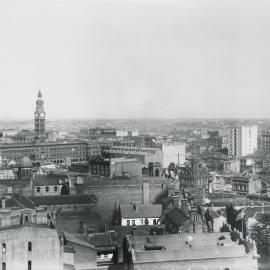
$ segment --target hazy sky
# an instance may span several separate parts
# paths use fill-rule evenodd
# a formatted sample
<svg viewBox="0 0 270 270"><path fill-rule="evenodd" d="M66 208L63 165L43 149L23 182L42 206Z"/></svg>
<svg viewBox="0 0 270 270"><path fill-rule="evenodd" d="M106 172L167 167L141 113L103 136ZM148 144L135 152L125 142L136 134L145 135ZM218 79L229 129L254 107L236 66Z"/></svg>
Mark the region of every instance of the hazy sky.
<svg viewBox="0 0 270 270"><path fill-rule="evenodd" d="M43 94L47 118L184 118L254 117L270 118L270 1L250 0L89 0L17 0L0 0L0 118L32 118L39 86Z"/></svg>

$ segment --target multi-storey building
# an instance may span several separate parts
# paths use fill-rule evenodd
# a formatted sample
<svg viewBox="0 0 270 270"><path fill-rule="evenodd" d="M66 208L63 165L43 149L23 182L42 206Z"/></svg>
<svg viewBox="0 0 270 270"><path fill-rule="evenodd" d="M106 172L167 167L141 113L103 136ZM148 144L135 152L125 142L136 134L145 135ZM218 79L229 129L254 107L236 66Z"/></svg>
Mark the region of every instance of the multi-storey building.
<svg viewBox="0 0 270 270"><path fill-rule="evenodd" d="M21 143L0 144L0 156L4 159L10 160L19 161L25 156L29 157L34 161L47 161L57 163L64 163L68 158L72 162L86 161L87 157L87 143L83 142L76 142L57 142Z"/></svg>
<svg viewBox="0 0 270 270"><path fill-rule="evenodd" d="M35 269L46 270L44 269L63 270L63 251L60 240L58 236L57 231L50 226L50 218L48 218L49 214L45 208L22 208L17 199L12 198L6 200L2 198L1 202L0 217L0 243L1 247L0 258L3 270L7 269L26 269L30 270Z"/></svg>
<svg viewBox="0 0 270 270"><path fill-rule="evenodd" d="M147 164L151 162L155 163L158 162L162 163L163 162L163 158L162 147L161 145L148 147L149 146L144 146L133 144L118 144L120 145L114 144L116 145L104 147L103 149L103 153L104 157L135 157L142 161L142 163Z"/></svg>
<svg viewBox="0 0 270 270"><path fill-rule="evenodd" d="M243 126L231 129L230 131L229 138L228 147L229 155L237 157L246 156L250 154L253 154L257 149L257 141L258 129L256 125L251 125L253 126Z"/></svg>
<svg viewBox="0 0 270 270"><path fill-rule="evenodd" d="M258 150L262 152L266 152L270 151L270 130L262 130L260 135L258 137Z"/></svg>
<svg viewBox="0 0 270 270"><path fill-rule="evenodd" d="M186 166L182 167L178 167L178 175L180 182L181 187L192 189L200 190L204 191L208 189L208 182L210 177L208 169L203 163L198 160L194 159L191 159L189 164Z"/></svg>

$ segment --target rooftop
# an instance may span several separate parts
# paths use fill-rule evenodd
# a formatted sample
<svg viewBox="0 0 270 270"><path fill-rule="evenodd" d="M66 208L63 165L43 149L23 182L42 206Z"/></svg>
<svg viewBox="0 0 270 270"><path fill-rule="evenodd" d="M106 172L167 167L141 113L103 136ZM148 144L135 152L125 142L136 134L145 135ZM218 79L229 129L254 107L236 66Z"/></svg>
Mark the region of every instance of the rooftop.
<svg viewBox="0 0 270 270"><path fill-rule="evenodd" d="M179 235L159 235L148 237L148 239L144 236L140 236L128 237L132 247L134 247L134 252L132 255L133 263L145 263L164 262L177 261L200 260L205 259L228 258L234 258L246 256L244 245L238 245L231 241L229 233L213 233L209 234L193 234L189 235L185 234ZM166 248L162 250L145 250L145 244L149 242ZM225 237L223 246L218 246L217 243L222 235ZM188 242L188 236L192 240ZM186 243L186 242L190 243L191 247Z"/></svg>
<svg viewBox="0 0 270 270"><path fill-rule="evenodd" d="M29 198L36 206L45 205L56 205L75 204L92 204L96 202L96 196L94 195L60 195L62 196L57 195L55 196L43 196L29 197Z"/></svg>
<svg viewBox="0 0 270 270"><path fill-rule="evenodd" d="M68 179L68 176L63 174L58 174L48 173L50 174L35 175L34 180L34 185L37 186L42 186L57 185L62 184L58 181L62 181L64 183L65 180Z"/></svg>
<svg viewBox="0 0 270 270"><path fill-rule="evenodd" d="M121 205L120 208L121 212L121 216L124 218L149 218L154 217L152 218L160 217L162 213L162 206L161 204L151 205L147 205L141 204L143 205Z"/></svg>

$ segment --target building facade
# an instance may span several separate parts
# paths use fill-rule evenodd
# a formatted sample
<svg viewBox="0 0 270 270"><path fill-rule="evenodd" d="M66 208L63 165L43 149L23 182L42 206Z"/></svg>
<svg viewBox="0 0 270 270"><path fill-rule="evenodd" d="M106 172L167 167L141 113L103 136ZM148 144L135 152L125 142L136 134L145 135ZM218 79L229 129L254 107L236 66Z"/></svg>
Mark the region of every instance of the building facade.
<svg viewBox="0 0 270 270"><path fill-rule="evenodd" d="M246 156L250 154L253 154L257 149L257 145L258 129L256 125L251 125L253 126L243 126L231 129L230 128L228 147L229 147L228 151L230 156L239 157Z"/></svg>
<svg viewBox="0 0 270 270"><path fill-rule="evenodd" d="M154 163L158 162L163 163L163 157L162 146L150 146L152 147L138 145L136 144L118 144L120 145L107 146L104 147L102 153L104 157L111 157L109 158L118 157L127 157L136 158L142 162L143 164L147 164L151 162Z"/></svg>
<svg viewBox="0 0 270 270"><path fill-rule="evenodd" d="M262 152L268 152L270 149L270 130L262 130L260 135L258 137L258 150Z"/></svg>
<svg viewBox="0 0 270 270"><path fill-rule="evenodd" d="M73 162L79 162L87 160L87 143L74 141L72 142L40 142L22 143L18 143L0 144L0 156L4 159L9 160L13 160L18 163L24 156L28 156L31 160L36 162L41 161L47 161L57 163L65 163L68 158Z"/></svg>

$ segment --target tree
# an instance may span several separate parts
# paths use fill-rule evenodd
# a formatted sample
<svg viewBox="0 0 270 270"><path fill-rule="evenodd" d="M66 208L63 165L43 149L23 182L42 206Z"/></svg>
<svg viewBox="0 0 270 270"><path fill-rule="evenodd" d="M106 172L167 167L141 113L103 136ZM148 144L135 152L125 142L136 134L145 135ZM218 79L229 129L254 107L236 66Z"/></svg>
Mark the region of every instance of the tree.
<svg viewBox="0 0 270 270"><path fill-rule="evenodd" d="M238 214L236 208L235 210L232 204L229 206L227 205L225 210L226 212L227 218L227 222L231 227L231 229L237 228L237 220L236 222L237 216Z"/></svg>
<svg viewBox="0 0 270 270"><path fill-rule="evenodd" d="M263 214L258 217L258 222L253 225L251 229L251 235L254 240L255 240L257 247L258 254L259 254L263 257L269 257L270 253L270 215L264 214Z"/></svg>

